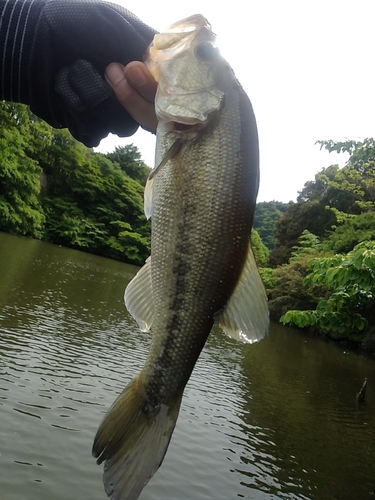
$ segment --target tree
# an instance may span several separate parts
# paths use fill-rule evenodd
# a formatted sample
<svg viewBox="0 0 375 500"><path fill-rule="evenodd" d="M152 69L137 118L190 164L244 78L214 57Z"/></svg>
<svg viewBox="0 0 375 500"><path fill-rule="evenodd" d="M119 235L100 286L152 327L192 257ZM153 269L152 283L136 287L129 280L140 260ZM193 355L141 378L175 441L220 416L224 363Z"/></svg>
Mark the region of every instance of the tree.
<svg viewBox="0 0 375 500"><path fill-rule="evenodd" d="M338 254L332 257L312 259L309 264L310 272L304 280L304 286L309 287L319 284L327 287L332 291L328 297L319 301L315 310L290 310L279 319L285 324L294 324L300 327L316 326L324 331L329 332L334 336L338 336L357 341L361 339L365 328L374 321L375 313L375 241L361 242L346 255Z"/></svg>
<svg viewBox="0 0 375 500"><path fill-rule="evenodd" d="M112 162L107 156L88 149L76 141L65 131L55 131L47 158L48 162L43 165L47 180L43 204L46 214L45 234L47 240L68 246L83 248L91 252L130 262L141 263L149 256L150 242L150 227L143 213L143 188L141 184L124 173L117 163Z"/></svg>
<svg viewBox="0 0 375 500"><path fill-rule="evenodd" d="M277 221L287 209L288 205L284 203L276 201L272 201L270 202L261 202L257 203L255 212L253 226L258 232L265 246L271 251L274 247L274 232Z"/></svg>
<svg viewBox="0 0 375 500"><path fill-rule="evenodd" d="M258 232L254 229L252 229L251 234L251 240L252 252L253 250L255 260L258 265L258 266L265 265L268 259L269 254L269 250L268 249L263 243Z"/></svg>
<svg viewBox="0 0 375 500"><path fill-rule="evenodd" d="M323 297L326 291L325 288L319 285L314 285L308 288L304 287L304 280L309 271L309 262L321 254L321 244L318 237L306 230L304 230L298 240L297 244L293 248L289 262L274 269L272 274L269 273L264 276L261 272L261 276L266 278L265 284L269 298L269 306L271 319L278 321L282 315L291 309L303 309L313 307L318 303L318 297Z"/></svg>
<svg viewBox="0 0 375 500"><path fill-rule="evenodd" d="M331 202L330 205L347 213L357 214L362 212L375 211L375 140L372 138L368 138L363 141L347 141L343 142L325 141L318 141L319 144L330 152L336 151L338 153L349 153L349 159L346 164L342 169L338 170L334 178L327 179L327 185L330 189L342 194L350 201L349 205L341 209L336 205Z"/></svg>
<svg viewBox="0 0 375 500"><path fill-rule="evenodd" d="M322 239L335 221L335 217L331 212L326 210L325 206L317 199L314 200L296 203L290 202L287 210L283 215L276 223L275 234L275 249L270 253L269 262L273 267L287 263L291 256L294 247L298 245L298 240L305 229Z"/></svg>
<svg viewBox="0 0 375 500"><path fill-rule="evenodd" d="M297 202L305 202L317 200L320 201L327 192L327 181L335 178L339 169L339 165L331 165L331 166L324 168L319 172L315 176L314 181L310 180L306 182L302 190L298 192Z"/></svg>
<svg viewBox="0 0 375 500"><path fill-rule="evenodd" d="M117 149L114 154L119 163L113 161L105 155L95 153L74 139L67 130L55 130L31 113L26 106L18 104L0 103L0 229L11 232L35 236L56 243L81 249L122 260L140 264L148 257L150 249L150 225L143 213L143 184L150 171L141 160L139 151L132 145Z"/></svg>
<svg viewBox="0 0 375 500"><path fill-rule="evenodd" d="M0 103L0 229L13 233L37 237L41 236L44 220L44 214L39 200L40 186L39 178L41 170L36 160L27 155L35 152L35 146L38 136L35 125L30 119L30 115L22 105L8 103Z"/></svg>
<svg viewBox="0 0 375 500"><path fill-rule="evenodd" d="M146 182L151 169L142 161L140 152L136 146L131 144L128 145L116 147L114 152L106 154L106 157L113 162L117 163L122 171L126 173L131 178L140 182L143 187Z"/></svg>
<svg viewBox="0 0 375 500"><path fill-rule="evenodd" d="M302 233L298 240L298 244L293 249L290 259L290 261L296 261L300 259L304 255L310 255L314 252L318 252L321 248L320 238L310 232L306 228Z"/></svg>
<svg viewBox="0 0 375 500"><path fill-rule="evenodd" d="M367 240L371 241L371 240L375 241L375 212L365 212L358 215L346 219L342 224L335 228L323 242L322 246L326 251L336 253L345 253L350 251L359 243Z"/></svg>
<svg viewBox="0 0 375 500"><path fill-rule="evenodd" d="M336 165L325 168L316 174L314 181L308 181L300 193L296 204L289 204L288 209L281 218L277 221L275 229L275 250L270 253L270 265L276 266L285 263L290 257L292 250L303 230L307 230L324 240L331 235L336 244L332 244L332 248L337 251L349 251L359 240L353 235L344 237L345 245L340 246L334 235L336 228L345 223L345 227L339 232L341 236L348 229L352 234L355 224L352 220L363 212L375 212L375 140L369 138L361 142L355 141L336 142L332 141L318 141L321 147L326 149L330 152L349 153L349 158L345 166L341 169ZM350 241L353 246L349 249ZM364 217L360 223L364 223Z"/></svg>

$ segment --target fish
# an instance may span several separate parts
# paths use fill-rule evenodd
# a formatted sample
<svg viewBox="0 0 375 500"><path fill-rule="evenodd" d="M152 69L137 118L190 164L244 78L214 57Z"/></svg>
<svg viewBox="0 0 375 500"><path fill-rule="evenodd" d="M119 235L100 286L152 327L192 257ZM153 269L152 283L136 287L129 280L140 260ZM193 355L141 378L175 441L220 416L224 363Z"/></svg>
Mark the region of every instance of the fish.
<svg viewBox="0 0 375 500"><path fill-rule="evenodd" d="M156 134L155 166L150 174L145 187L144 200L146 217L151 217L151 255L125 290L125 304L142 331L152 330L151 346L143 368L118 397L106 414L97 432L93 446L93 454L98 464L105 462L103 479L106 493L112 500L136 500L144 487L162 463L175 427L185 387L214 324L218 324L229 336L246 343L254 343L265 336L269 323L267 299L251 248L250 237L259 183L259 151L257 126L252 106L248 97L216 45L216 36L205 17L197 14L177 22L155 36L146 54L145 63L158 84L155 99L155 109L159 121Z"/></svg>

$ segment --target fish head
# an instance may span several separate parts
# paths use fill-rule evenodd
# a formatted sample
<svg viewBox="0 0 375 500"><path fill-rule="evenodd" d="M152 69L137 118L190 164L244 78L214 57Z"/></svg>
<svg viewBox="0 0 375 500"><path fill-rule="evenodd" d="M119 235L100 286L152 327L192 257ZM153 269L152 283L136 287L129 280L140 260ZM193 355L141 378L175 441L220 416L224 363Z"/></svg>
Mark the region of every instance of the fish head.
<svg viewBox="0 0 375 500"><path fill-rule="evenodd" d="M220 88L219 83L223 72L228 66L215 44L216 36L213 32L209 23L202 15L198 14L189 17L172 25L162 33L155 35L154 39L146 54L145 63L157 82L158 86L155 101L155 108L159 123L170 124L174 129L183 133L192 129L196 130L205 127L222 109L224 101L224 93Z"/></svg>

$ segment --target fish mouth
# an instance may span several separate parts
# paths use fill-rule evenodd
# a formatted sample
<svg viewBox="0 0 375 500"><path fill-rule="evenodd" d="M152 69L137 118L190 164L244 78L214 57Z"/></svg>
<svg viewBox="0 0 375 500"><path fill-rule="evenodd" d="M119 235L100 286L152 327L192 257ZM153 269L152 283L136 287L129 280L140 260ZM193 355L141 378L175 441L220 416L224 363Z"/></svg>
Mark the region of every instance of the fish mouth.
<svg viewBox="0 0 375 500"><path fill-rule="evenodd" d="M193 131L198 131L202 129L205 125L205 124L198 122L199 123L189 124L175 121L171 121L173 122L170 122L172 130L174 131L183 133L185 132L187 133Z"/></svg>
<svg viewBox="0 0 375 500"><path fill-rule="evenodd" d="M169 121L167 122L161 122L165 132L173 132L178 135L182 137L189 138L194 138L202 129L206 127L207 123L198 122L190 123L183 122L179 121Z"/></svg>

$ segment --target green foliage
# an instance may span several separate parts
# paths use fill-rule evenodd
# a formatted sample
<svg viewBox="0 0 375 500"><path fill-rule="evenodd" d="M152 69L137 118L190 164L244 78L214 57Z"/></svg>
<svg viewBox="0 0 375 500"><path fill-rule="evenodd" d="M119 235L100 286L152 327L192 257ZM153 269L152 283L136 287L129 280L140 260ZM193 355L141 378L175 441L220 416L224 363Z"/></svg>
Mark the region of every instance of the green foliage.
<svg viewBox="0 0 375 500"><path fill-rule="evenodd" d="M375 139L366 139L362 142L356 141L335 142L331 141L319 141L320 146L331 152L345 153L349 154L349 160L341 170L336 164L326 168L317 173L314 181L308 181L300 193L296 204L291 203L282 217L277 221L275 231L275 248L271 253L269 261L270 265L277 266L287 262L303 230L307 230L321 238L324 247L324 240L332 238L332 244L325 245L325 249L332 249L336 251L348 251L364 237L372 237L365 234L360 235L360 231L355 229L355 218L366 212L375 212ZM345 235L343 239L345 243L341 246L337 244L338 237L333 237L333 231L342 225L346 225L344 229L340 231L340 237L348 230L351 234Z"/></svg>
<svg viewBox="0 0 375 500"><path fill-rule="evenodd" d="M106 157L113 162L117 163L123 172L133 179L137 180L144 186L150 173L151 169L141 160L141 155L139 151L135 145L129 144L131 145L120 146L115 148L114 152L110 153L107 153Z"/></svg>
<svg viewBox="0 0 375 500"><path fill-rule="evenodd" d="M267 293L271 292L271 291L275 286L277 278L275 269L267 267L261 267L258 269L263 282L266 289Z"/></svg>
<svg viewBox="0 0 375 500"><path fill-rule="evenodd" d="M314 285L308 288L305 287L304 281L309 271L309 262L321 254L321 246L320 239L315 235L306 230L304 230L298 239L298 243L293 247L293 251L288 263L281 266L274 270L272 287L266 287L270 299L269 303L271 318L277 320L290 309L301 309L315 306L320 297L324 297L326 292L326 288L320 285Z"/></svg>
<svg viewBox="0 0 375 500"><path fill-rule="evenodd" d="M140 153L134 145L115 150L116 161L112 161L110 156L95 153L78 142L65 130L54 130L31 113L24 105L0 103L0 230L35 236L56 243L131 262L140 264L148 257L150 249L150 226L143 214L143 183L148 174L149 170L140 159Z"/></svg>
<svg viewBox="0 0 375 500"><path fill-rule="evenodd" d="M375 141L371 138L367 138L363 142L357 141L333 142L335 141L318 141L319 145L330 152L345 153L349 153L349 159L344 168L338 170L333 179L326 180L329 188L346 195L348 200L352 200L350 204L341 210L347 213L357 213L375 210ZM331 204L329 205L339 209L341 208Z"/></svg>
<svg viewBox="0 0 375 500"><path fill-rule="evenodd" d="M149 236L143 236L138 232L134 232L130 224L122 221L112 221L111 224L117 227L116 236L111 236L109 243L114 254L119 253L125 255L128 260L134 262L143 263L148 256L151 250Z"/></svg>
<svg viewBox="0 0 375 500"><path fill-rule="evenodd" d="M258 232L254 229L252 229L251 234L251 244L253 253L256 261L258 265L262 265L266 264L269 255L269 251L268 249L263 243Z"/></svg>
<svg viewBox="0 0 375 500"><path fill-rule="evenodd" d="M261 202L257 203L254 218L253 226L258 232L265 246L271 251L274 247L274 232L277 221L287 209L288 205L284 203L276 201L272 201L270 202Z"/></svg>
<svg viewBox="0 0 375 500"><path fill-rule="evenodd" d="M0 103L0 158L0 229L6 231L18 234L29 235L40 237L44 221L44 217L39 200L40 184L39 177L41 170L37 162L31 157L27 155L27 151L35 151L32 149L37 142L38 134L31 140L30 135L33 128L29 113L21 105L6 103Z"/></svg>
<svg viewBox="0 0 375 500"><path fill-rule="evenodd" d="M361 332L369 325L369 320L373 318L375 306L375 241L359 243L355 248L345 255L338 254L332 257L312 259L309 264L310 273L306 277L303 284L307 287L322 285L327 287L332 291L328 297L319 301L315 310L304 311L290 310L279 319L285 324L294 324L301 327L310 326L316 326L325 331L330 332L334 335L358 341L361 337Z"/></svg>
<svg viewBox="0 0 375 500"><path fill-rule="evenodd" d="M315 180L307 182L300 193L296 204L290 204L287 211L277 222L275 232L276 249L270 255L269 264L279 266L276 270L276 282L269 295L271 315L276 318L281 313L284 324L292 324L302 327L309 326L320 332L326 332L333 336L362 342L368 336L372 341L371 326L375 319L374 289L368 283L374 280L372 262L367 253L372 251L375 238L375 146L374 139L367 139L361 142L355 141L336 142L332 141L319 141L320 145L328 150L350 155L346 165L340 169L336 164L324 169L315 175ZM345 252L346 255L331 257L336 252ZM360 256L367 254L367 260L361 261ZM370 241L368 249L362 241ZM360 260L362 267L358 268Z"/></svg>
<svg viewBox="0 0 375 500"><path fill-rule="evenodd" d="M100 248L105 242L106 234L105 225L85 216L82 210L72 201L58 197L45 197L43 200L47 221L45 231L45 239L60 245L92 250Z"/></svg>
<svg viewBox="0 0 375 500"><path fill-rule="evenodd" d="M358 213L358 209L355 205L355 198L352 193L341 189L337 180L341 176L341 171L337 165L331 165L330 167L324 168L315 175L315 180L307 182L297 198L298 202L307 202L316 201L323 207L328 210L332 210L339 213Z"/></svg>
<svg viewBox="0 0 375 500"><path fill-rule="evenodd" d="M150 227L143 214L143 188L141 184L127 175L105 155L92 152L73 139L66 131L56 131L53 135L51 151L51 160L44 168L47 177L46 194L42 202L46 212L45 234L48 240L69 246L83 248L91 252L109 257L141 264L148 256L150 248Z"/></svg>
<svg viewBox="0 0 375 500"><path fill-rule="evenodd" d="M305 202L317 200L320 201L327 191L327 182L334 179L339 169L339 165L331 165L330 167L324 168L319 172L315 176L314 181L307 181L304 186L304 187L299 193L297 200L299 202Z"/></svg>
<svg viewBox="0 0 375 500"><path fill-rule="evenodd" d="M300 259L304 255L309 255L320 250L321 246L320 240L317 236L305 229L302 233L298 240L298 245L294 246L293 251L290 258L290 261L296 261Z"/></svg>
<svg viewBox="0 0 375 500"><path fill-rule="evenodd" d="M308 264L314 254L303 255L297 260L293 260L287 264L285 264L274 269L274 278L272 287L266 287L269 299L269 307L271 319L278 321L288 310L295 309L301 310L315 307L320 297L324 297L325 293L325 288L320 285L316 285L308 288L304 285L304 280L309 271Z"/></svg>
<svg viewBox="0 0 375 500"><path fill-rule="evenodd" d="M276 247L271 253L269 259L269 264L274 267L288 262L292 254L294 248L298 245L299 239L305 229L317 236L322 238L331 227L334 222L334 215L327 210L316 198L315 200L295 203L290 203L287 210L277 222L275 230L275 239Z"/></svg>
<svg viewBox="0 0 375 500"><path fill-rule="evenodd" d="M257 265L279 266L275 269L260 267L260 272L268 293L271 317L300 327L309 326L341 338L374 340L375 304L374 276L375 262L375 139L361 141L319 141L320 146L330 151L347 154L349 158L343 169L334 164L317 173L314 180L306 182L295 203L284 204L277 201L258 203L251 238ZM117 259L140 264L148 257L150 250L150 225L143 215L143 187L150 171L135 146L118 147L114 152L104 155L95 153L73 139L67 131L53 129L32 114L25 106L2 102L0 106L0 230L32 236Z"/></svg>
<svg viewBox="0 0 375 500"><path fill-rule="evenodd" d="M334 253L343 253L348 252L354 248L359 243L368 240L375 240L375 212L365 212L349 218L335 229L325 240L322 246L326 251Z"/></svg>

